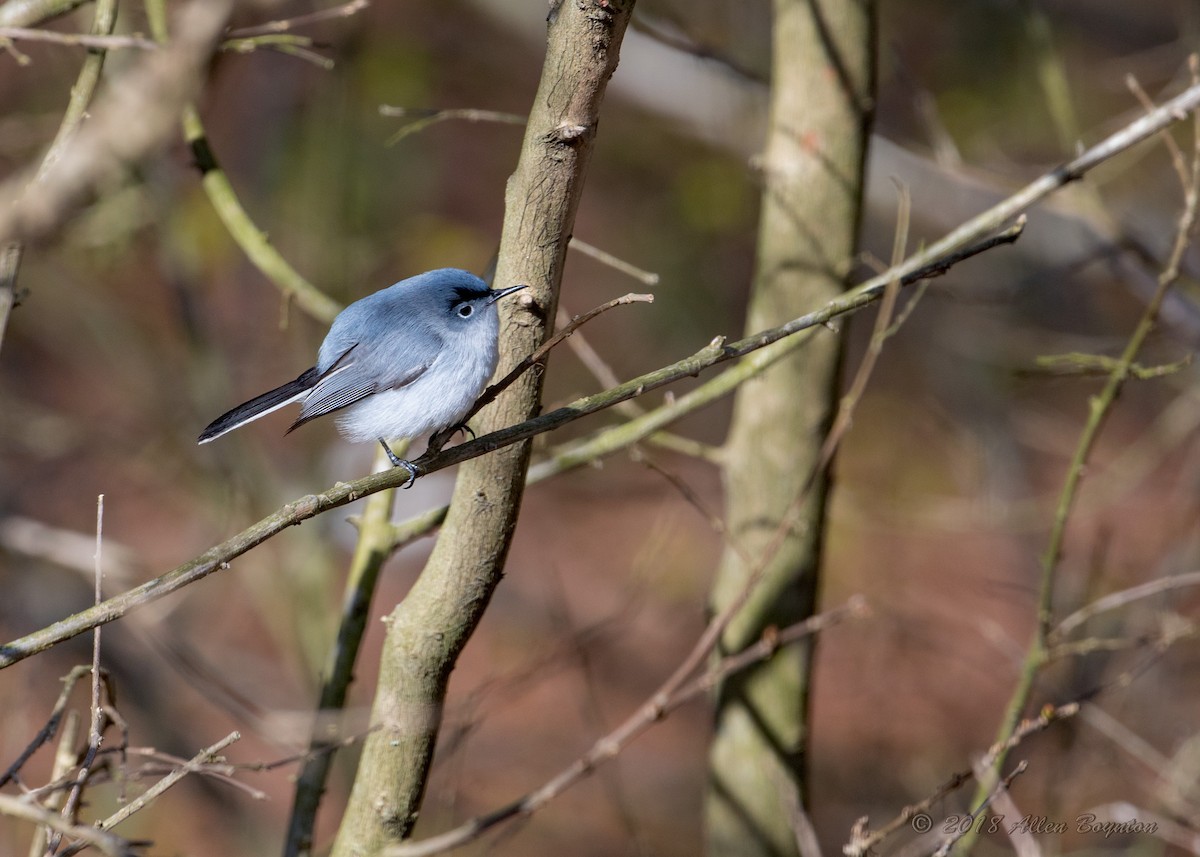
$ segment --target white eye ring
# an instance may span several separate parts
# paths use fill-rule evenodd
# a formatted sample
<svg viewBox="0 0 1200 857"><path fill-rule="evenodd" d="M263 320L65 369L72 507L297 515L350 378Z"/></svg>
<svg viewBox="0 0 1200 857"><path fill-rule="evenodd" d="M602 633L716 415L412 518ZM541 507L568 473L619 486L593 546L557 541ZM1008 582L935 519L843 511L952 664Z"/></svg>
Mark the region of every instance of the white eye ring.
<svg viewBox="0 0 1200 857"><path fill-rule="evenodd" d="M462 318L469 318L473 313L473 306L469 304L462 304L457 310L457 314Z"/></svg>

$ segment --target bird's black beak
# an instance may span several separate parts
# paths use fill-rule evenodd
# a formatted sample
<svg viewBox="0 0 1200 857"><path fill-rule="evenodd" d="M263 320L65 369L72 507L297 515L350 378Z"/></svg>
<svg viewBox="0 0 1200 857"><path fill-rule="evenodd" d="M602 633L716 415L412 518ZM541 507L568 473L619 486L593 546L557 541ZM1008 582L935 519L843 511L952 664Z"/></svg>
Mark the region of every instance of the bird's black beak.
<svg viewBox="0 0 1200 857"><path fill-rule="evenodd" d="M493 289L489 298L489 303L494 303L506 296L528 287L526 283L502 289Z"/></svg>

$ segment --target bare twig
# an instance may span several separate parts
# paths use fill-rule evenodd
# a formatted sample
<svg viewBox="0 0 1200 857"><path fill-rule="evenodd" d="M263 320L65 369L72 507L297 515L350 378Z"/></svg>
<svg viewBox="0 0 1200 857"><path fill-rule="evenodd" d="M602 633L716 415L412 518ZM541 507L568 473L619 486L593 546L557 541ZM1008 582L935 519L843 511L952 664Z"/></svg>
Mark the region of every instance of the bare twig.
<svg viewBox="0 0 1200 857"><path fill-rule="evenodd" d="M639 15L633 19L633 28L639 32L671 49L679 51L703 60L715 62L739 76L748 80L763 81L766 75L737 61L731 56L706 45L698 43L682 32L674 21L667 22L648 15Z"/></svg>
<svg viewBox="0 0 1200 857"><path fill-rule="evenodd" d="M1168 151L1172 164L1181 187L1185 193L1189 182L1186 161L1181 148L1169 132L1163 131L1159 135ZM1133 74L1127 74L1125 83L1147 113L1154 111L1155 106L1150 98Z"/></svg>
<svg viewBox="0 0 1200 857"><path fill-rule="evenodd" d="M1045 355L1037 357L1033 368L1017 371L1022 376L1034 376L1040 374L1060 376L1107 376L1120 365L1119 359L1103 355L1073 352L1065 354ZM1152 366L1144 366L1135 362L1126 367L1129 377L1136 380L1147 380L1159 378L1179 372L1191 365L1194 359L1190 353L1171 363Z"/></svg>
<svg viewBox="0 0 1200 857"><path fill-rule="evenodd" d="M822 857L823 853L811 817L804 807L796 784L782 776L777 770L772 769L773 778L776 782L782 802L796 841L797 851L800 857Z"/></svg>
<svg viewBox="0 0 1200 857"><path fill-rule="evenodd" d="M502 378L484 390L473 406L459 422L464 424L476 413L490 403L519 377L530 368L543 362L550 351L573 333L580 327L600 314L618 306L638 302L653 303L653 295L631 293L607 302L575 317L533 352L520 361ZM455 432L458 427L453 427L435 434L430 440L429 449L436 453Z"/></svg>
<svg viewBox="0 0 1200 857"><path fill-rule="evenodd" d="M630 263L573 236L568 247L593 258L637 280L647 286L656 286L661 279L657 273L646 271Z"/></svg>
<svg viewBox="0 0 1200 857"><path fill-rule="evenodd" d="M87 750L69 792L61 812L63 819L70 823L75 822L83 790L91 774L93 765L101 747L105 725L105 711L101 704L101 690L102 682L100 666L101 626L97 626L93 631L93 643L91 673L90 715ZM99 604L103 599L102 586L103 572L102 561L104 494L97 497L94 597L94 603ZM48 850L52 853L58 851L62 833L56 833L50 839Z"/></svg>
<svg viewBox="0 0 1200 857"><path fill-rule="evenodd" d="M137 34L126 36L118 36L60 32L40 29L16 27L0 27L0 40L19 40L41 42L67 46L106 50L133 49L148 51L156 51L159 47L155 42Z"/></svg>
<svg viewBox="0 0 1200 857"><path fill-rule="evenodd" d="M584 333L579 333L568 340L568 345L576 356L603 388L615 387L620 383L620 379L604 359L591 345ZM556 316L556 326L560 329L570 324L572 318L560 300ZM642 412L642 408L634 402L627 402L617 407L620 411L634 414Z"/></svg>
<svg viewBox="0 0 1200 857"><path fill-rule="evenodd" d="M1027 738L1046 729L1053 724L1078 715L1081 705L1077 702L1070 702L1056 707L1048 705L1044 707L1037 717L1021 721L1010 735L1006 739L991 746L980 763L984 769L992 767L1009 751L1016 747Z"/></svg>
<svg viewBox="0 0 1200 857"><path fill-rule="evenodd" d="M927 797L919 802L905 807L889 822L876 831L870 831L867 816L857 819L852 828L849 842L842 849L842 853L848 857L859 857L870 853L887 838L897 831L912 824L915 817L925 814L949 795L956 791L974 775L969 770L956 773Z"/></svg>
<svg viewBox="0 0 1200 857"><path fill-rule="evenodd" d="M227 37L237 39L277 33L285 33L291 30L336 18L347 18L364 10L370 5L370 0L351 0L351 2L287 19L276 20L263 24L233 29L226 33Z"/></svg>
<svg viewBox="0 0 1200 857"><path fill-rule="evenodd" d="M60 737L56 745L49 783L66 782L70 771L74 768L78 760L77 742L79 729L80 717L77 711L71 710L68 714ZM31 840L28 852L29 857L45 857L48 841L53 832L50 828L39 826ZM66 793L63 789L56 789L46 795L42 803L43 808L52 812L60 809ZM30 798L38 800L37 789L26 794Z"/></svg>
<svg viewBox="0 0 1200 857"><path fill-rule="evenodd" d="M126 820L132 815L144 808L188 774L201 771L204 765L215 758L221 751L240 739L240 733L235 731L200 752L157 782L145 792L108 817L96 823L96 830L107 831ZM86 843L78 843L63 850L59 857L69 857L86 847Z"/></svg>
<svg viewBox="0 0 1200 857"><path fill-rule="evenodd" d="M677 492L687 504L693 508L705 521L713 532L729 538L724 520L716 513L708 508L698 493L680 476L635 446L631 452L631 458L635 461L645 464L649 469L663 477ZM742 548L730 539L731 547L748 566L751 560Z"/></svg>
<svg viewBox="0 0 1200 857"><path fill-rule="evenodd" d="M385 145L391 146L408 136L445 121L456 120L472 122L487 122L522 126L526 124L528 116L489 110L467 108L459 109L417 108L383 105L378 109L381 115L393 117L416 117L413 121L399 129L386 141Z"/></svg>
<svg viewBox="0 0 1200 857"><path fill-rule="evenodd" d="M0 793L0 814L29 821L52 829L60 836L67 836L78 840L86 846L95 847L110 857L136 857L133 843L115 835L88 825L74 824L65 820L59 815L26 800Z"/></svg>
<svg viewBox="0 0 1200 857"><path fill-rule="evenodd" d="M24 765L40 747L53 738L57 731L76 683L82 677L89 674L90 670L88 666L79 665L73 668L62 680L64 685L46 723L17 758L0 777L0 787L4 786L16 776Z"/></svg>
<svg viewBox="0 0 1200 857"><path fill-rule="evenodd" d="M1200 571L1163 578L1119 591L1097 599L1064 618L1053 630L1051 636L1055 639L1061 639L1075 629L1095 616L1105 612L1123 607L1137 600L1175 589L1200 585Z"/></svg>
<svg viewBox="0 0 1200 857"><path fill-rule="evenodd" d="M1027 769L1028 765L1027 761L1022 760L1009 774L991 786L987 795L974 811L970 815L971 819L976 819L986 812L997 796L1008 789L1013 781ZM969 830L973 830L978 826L972 823L961 827L947 838L939 848L934 852L933 857L946 857L954 846L965 837Z"/></svg>
<svg viewBox="0 0 1200 857"><path fill-rule="evenodd" d="M67 14L88 1L86 0L6 0L0 7L0 26L30 27Z"/></svg>
<svg viewBox="0 0 1200 857"><path fill-rule="evenodd" d="M615 307L636 302L652 303L655 297L651 294L637 294L631 293L609 301L573 318L537 349L521 361L504 377L488 388L480 398L480 404L473 411L489 403L521 374L535 364L543 362L549 351L575 332L579 328L599 315Z"/></svg>
<svg viewBox="0 0 1200 857"><path fill-rule="evenodd" d="M805 488L805 493L814 476L828 467L838 446L850 426L855 411L878 360L885 342L892 332L892 321L901 286L900 279L894 279L886 285L875 322L872 336L858 369L847 391L843 396L832 424L818 454L818 463ZM911 209L911 198L906 188L898 184L899 200L893 250L892 264L893 270L904 257Z"/></svg>
<svg viewBox="0 0 1200 857"><path fill-rule="evenodd" d="M1043 851L1028 826L1017 823L1010 823L1002 828L1012 843L1016 857L1041 857ZM1007 818L1020 820L1023 816L1006 786L995 791L992 803L994 817L998 820ZM977 779L982 774L986 776L984 772L976 770Z"/></svg>
<svg viewBox="0 0 1200 857"><path fill-rule="evenodd" d="M103 750L102 755L120 752L123 757L121 763L125 767L126 758L133 757L146 760L137 768L123 767L120 772L124 779L132 782L152 778L158 778L188 764L188 760L150 747L128 746ZM229 786L255 800L267 800L267 793L235 778L238 772L244 770L267 770L266 766L237 765L226 762L211 761L196 769L194 773ZM121 804L126 801L122 795Z"/></svg>
<svg viewBox="0 0 1200 857"><path fill-rule="evenodd" d="M19 271L22 249L21 244L17 242L7 242L0 250L0 347L2 347L5 333L12 310L18 303L16 282Z"/></svg>
<svg viewBox="0 0 1200 857"><path fill-rule="evenodd" d="M291 34L272 34L246 38L224 40L219 46L220 51L247 54L259 50L273 50L303 59L327 71L332 70L336 64L334 60L313 50L315 43L310 37Z"/></svg>
<svg viewBox="0 0 1200 857"><path fill-rule="evenodd" d="M592 346L585 335L578 330L567 341L567 345L603 388L611 388L620 384L619 378L608 364ZM720 463L723 454L721 450L708 444L666 431L660 430L648 435L645 440L659 447L713 463ZM616 411L630 418L636 418L646 414L646 409L632 399L614 406ZM560 300L555 321L558 327L565 327L572 320Z"/></svg>

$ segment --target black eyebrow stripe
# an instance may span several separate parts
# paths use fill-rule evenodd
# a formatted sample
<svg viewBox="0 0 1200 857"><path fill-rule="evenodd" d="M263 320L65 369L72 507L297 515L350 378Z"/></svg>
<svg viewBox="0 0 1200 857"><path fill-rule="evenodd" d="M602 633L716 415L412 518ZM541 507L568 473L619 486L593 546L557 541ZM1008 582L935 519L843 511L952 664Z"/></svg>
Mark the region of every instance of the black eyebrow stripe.
<svg viewBox="0 0 1200 857"><path fill-rule="evenodd" d="M448 306L451 310L456 306L464 302L484 297L490 293L491 289L485 287L481 288L466 286L455 286L453 290L454 297L448 302Z"/></svg>

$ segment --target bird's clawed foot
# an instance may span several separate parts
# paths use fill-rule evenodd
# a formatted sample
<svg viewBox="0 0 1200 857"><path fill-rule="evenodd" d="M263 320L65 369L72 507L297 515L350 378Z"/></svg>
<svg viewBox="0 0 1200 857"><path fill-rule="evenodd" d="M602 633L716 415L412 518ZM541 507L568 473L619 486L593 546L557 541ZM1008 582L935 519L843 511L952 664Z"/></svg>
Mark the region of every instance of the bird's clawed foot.
<svg viewBox="0 0 1200 857"><path fill-rule="evenodd" d="M428 447L428 451L435 453L440 452L444 446L456 433L461 432L469 435L472 440L476 437L475 432L467 425L464 423L445 428L433 433L430 437Z"/></svg>
<svg viewBox="0 0 1200 857"><path fill-rule="evenodd" d="M383 438L379 438L380 443L388 457L391 463L395 467L402 467L409 473L409 477L401 487L407 489L411 487L420 473L414 464L408 460L399 458L391 449Z"/></svg>

